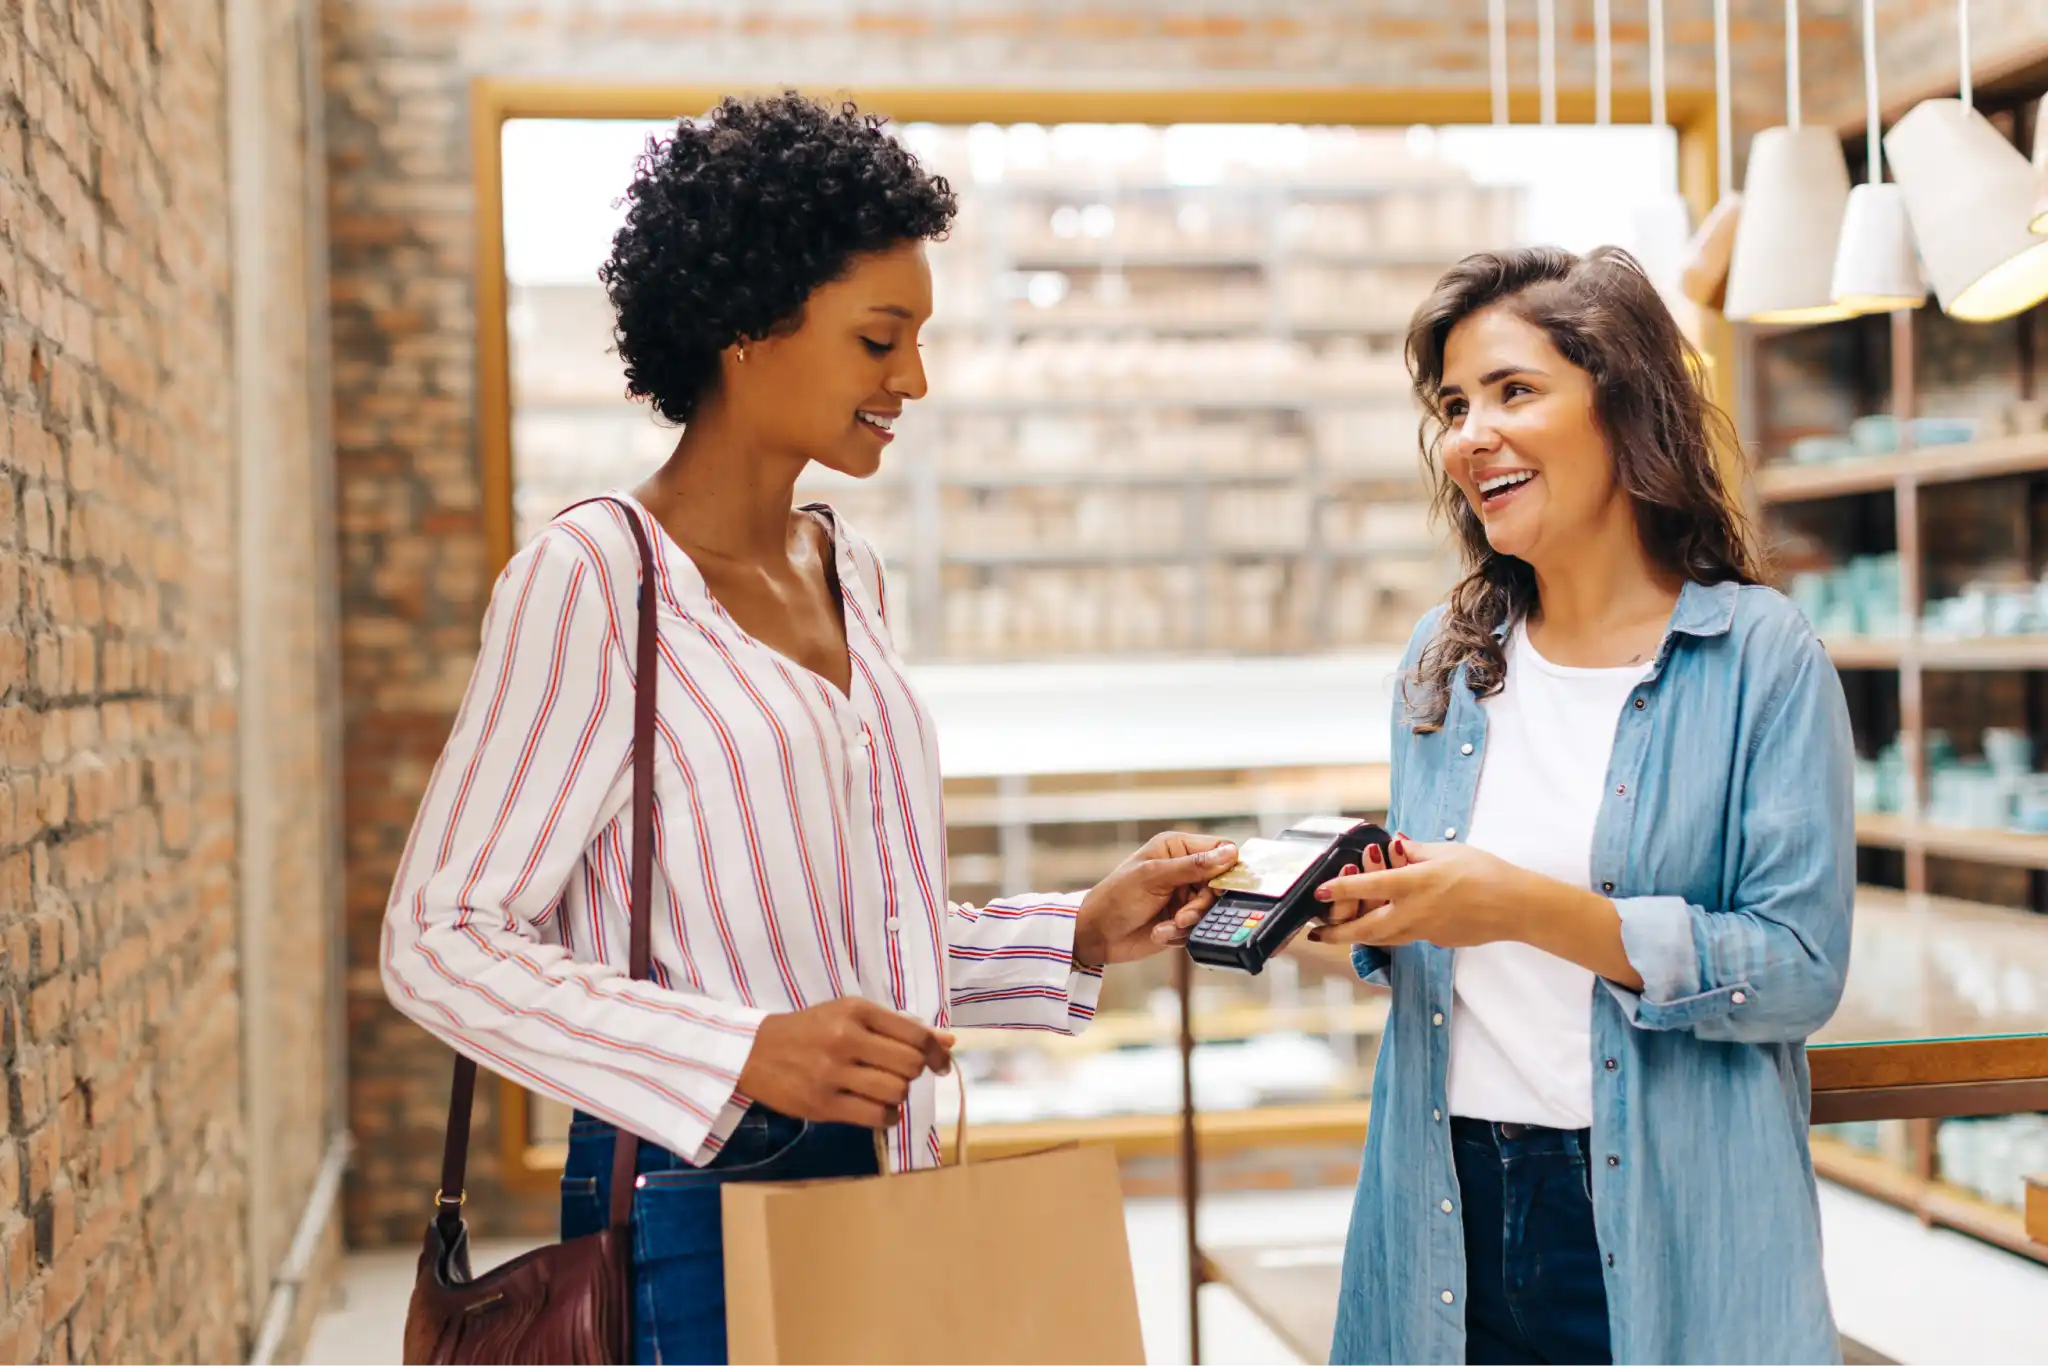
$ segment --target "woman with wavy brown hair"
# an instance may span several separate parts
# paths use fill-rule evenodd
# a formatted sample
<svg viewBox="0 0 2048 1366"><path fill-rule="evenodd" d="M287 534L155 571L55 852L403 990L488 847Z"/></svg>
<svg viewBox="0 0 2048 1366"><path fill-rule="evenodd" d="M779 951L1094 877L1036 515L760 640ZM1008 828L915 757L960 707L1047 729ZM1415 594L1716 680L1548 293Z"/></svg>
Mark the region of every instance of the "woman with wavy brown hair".
<svg viewBox="0 0 2048 1366"><path fill-rule="evenodd" d="M1640 266L1624 252L1529 249L1471 256L1446 274L1413 320L1407 347L1440 512L1454 525L1467 570L1447 602L1419 623L1406 653L1392 739L1391 862L1333 880L1321 940L1351 943L1359 974L1393 989L1346 1256L1333 1362L1838 1361L1821 1261L1804 1042L1836 1009L1847 964L1855 871L1849 722L1838 676L1804 618L1760 579L1746 526L1719 470L1730 427L1697 383L1698 360Z"/></svg>

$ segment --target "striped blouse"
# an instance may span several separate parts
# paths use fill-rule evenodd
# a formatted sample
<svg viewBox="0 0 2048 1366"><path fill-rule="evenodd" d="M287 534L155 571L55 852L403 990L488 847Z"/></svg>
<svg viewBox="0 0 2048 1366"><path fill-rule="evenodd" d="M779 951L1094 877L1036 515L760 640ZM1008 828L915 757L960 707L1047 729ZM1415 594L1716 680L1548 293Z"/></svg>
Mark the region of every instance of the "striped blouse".
<svg viewBox="0 0 2048 1366"><path fill-rule="evenodd" d="M716 1154L749 1102L735 1087L761 1017L856 994L934 1025L1075 1030L1092 1017L1101 977L1071 962L1077 893L1006 899L981 908L949 903L937 735L891 641L882 568L874 548L829 512L853 673L850 695L745 633L712 597L690 558L634 503L657 554L659 655L651 982L627 978L637 549L618 504L590 503L566 512L516 554L495 585L472 678L411 833L385 916L381 957L385 988L398 1009L481 1065L701 1163ZM940 1155L932 1077L917 1082L892 1143L896 1167L931 1165Z"/></svg>

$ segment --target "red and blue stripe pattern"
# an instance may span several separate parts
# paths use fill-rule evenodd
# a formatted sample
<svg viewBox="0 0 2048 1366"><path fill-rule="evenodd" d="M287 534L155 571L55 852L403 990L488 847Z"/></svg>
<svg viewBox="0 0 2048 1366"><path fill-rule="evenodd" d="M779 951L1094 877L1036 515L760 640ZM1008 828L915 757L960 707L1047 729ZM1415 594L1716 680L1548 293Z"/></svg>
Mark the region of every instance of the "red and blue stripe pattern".
<svg viewBox="0 0 2048 1366"><path fill-rule="evenodd" d="M392 1001L432 1033L491 1069L701 1163L715 1155L748 1103L735 1087L761 1017L856 993L934 1024L1073 1032L1092 1019L1101 976L1071 963L1077 894L1029 895L975 909L945 901L945 833L935 730L892 645L880 556L827 508L849 629L850 696L750 636L717 605L688 557L635 505L657 554L660 651L652 981L627 979L630 789L638 555L618 504L588 504L566 513L518 553L499 579L455 727L429 782L386 912L381 969ZM941 1150L929 1077L915 1091L891 1146L898 1166L931 1166Z"/></svg>

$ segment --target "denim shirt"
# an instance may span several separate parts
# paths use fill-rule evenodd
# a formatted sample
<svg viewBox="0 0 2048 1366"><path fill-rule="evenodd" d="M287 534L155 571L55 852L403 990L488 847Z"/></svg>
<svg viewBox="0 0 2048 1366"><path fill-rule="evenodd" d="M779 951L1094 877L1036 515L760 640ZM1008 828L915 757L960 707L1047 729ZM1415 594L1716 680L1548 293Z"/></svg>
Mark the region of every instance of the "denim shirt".
<svg viewBox="0 0 2048 1366"><path fill-rule="evenodd" d="M1834 1013L1848 963L1855 876L1851 734L1840 678L1800 612L1772 589L1731 584L1684 588L1651 671L1623 703L1592 846L1591 879L1617 906L1625 951L1646 985L1637 993L1602 979L1593 989L1591 1192L1615 1362L1837 1362L1841 1353L1823 1276L1818 1204L1808 1147L1809 1079L1803 1041ZM1464 1362L1466 1268L1458 1196L1445 1099L1454 974L1452 951L1421 942L1391 949L1354 948L1359 975L1392 988L1393 1002L1374 1078L1369 1128L1346 1248L1331 1362ZM1458 840L1469 821L1485 751L1486 712L1459 674L1442 730L1417 735L1394 702L1390 828L1424 840ZM1419 624L1402 665L1405 679L1435 630L1440 608Z"/></svg>

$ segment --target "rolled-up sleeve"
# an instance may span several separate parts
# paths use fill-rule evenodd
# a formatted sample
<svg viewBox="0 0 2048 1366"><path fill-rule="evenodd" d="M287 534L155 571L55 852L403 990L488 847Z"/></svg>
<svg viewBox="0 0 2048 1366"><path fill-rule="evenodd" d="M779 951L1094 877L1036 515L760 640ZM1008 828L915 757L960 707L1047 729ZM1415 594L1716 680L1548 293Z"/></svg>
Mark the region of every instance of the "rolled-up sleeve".
<svg viewBox="0 0 2048 1366"><path fill-rule="evenodd" d="M1636 1027L1654 1030L1690 1030L1703 1040L1754 1043L1803 1041L1828 1021L1840 1001L1849 958L1856 864L1853 807L1853 742L1841 683L1821 644L1809 634L1789 648L1780 679L1745 739L1750 752L1740 796L1738 870L1727 906L1707 908L1674 895L1616 897L1624 950L1645 984L1640 992L1606 983Z"/></svg>
<svg viewBox="0 0 2048 1366"><path fill-rule="evenodd" d="M947 958L952 1023L965 1027L1033 1029L1072 1034L1082 1030L1094 1017L1102 983L1101 969L1075 965L1072 954L1077 911L1086 892L1009 897L980 908L957 904L950 907Z"/></svg>

